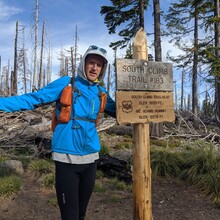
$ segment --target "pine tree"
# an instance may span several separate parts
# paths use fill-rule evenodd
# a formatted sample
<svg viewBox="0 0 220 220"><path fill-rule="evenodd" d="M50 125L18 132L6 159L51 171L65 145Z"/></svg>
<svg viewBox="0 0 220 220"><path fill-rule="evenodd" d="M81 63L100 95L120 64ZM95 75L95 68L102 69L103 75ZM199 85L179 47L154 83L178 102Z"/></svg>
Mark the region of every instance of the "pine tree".
<svg viewBox="0 0 220 220"><path fill-rule="evenodd" d="M207 31L205 19L209 19L206 16L210 7L210 1L200 0L181 0L176 3L172 3L169 9L169 11L165 18L167 22L167 32L172 38L171 42L181 50L184 53L176 57L169 57L172 61L176 63L180 67L185 67L189 68L192 75L192 109L194 116L194 126L197 127L198 125L197 119L198 113L198 71L199 63L202 62L201 51L201 45L207 45L207 35L200 35L200 30Z"/></svg>
<svg viewBox="0 0 220 220"><path fill-rule="evenodd" d="M215 65L216 63L214 70L216 72L215 77L215 86L216 90L215 94L216 104L216 118L220 124L220 5L219 0L215 0L214 19L215 40Z"/></svg>
<svg viewBox="0 0 220 220"><path fill-rule="evenodd" d="M113 42L109 45L114 49L119 48L124 48L129 44L130 40L137 32L142 26L144 29L144 11L147 7L149 0L111 0L112 6L102 6L100 11L101 15L105 15L104 20L109 32L109 34L115 34L116 32L116 28L120 26L125 25L125 27L119 31L118 35L123 39L115 42Z"/></svg>

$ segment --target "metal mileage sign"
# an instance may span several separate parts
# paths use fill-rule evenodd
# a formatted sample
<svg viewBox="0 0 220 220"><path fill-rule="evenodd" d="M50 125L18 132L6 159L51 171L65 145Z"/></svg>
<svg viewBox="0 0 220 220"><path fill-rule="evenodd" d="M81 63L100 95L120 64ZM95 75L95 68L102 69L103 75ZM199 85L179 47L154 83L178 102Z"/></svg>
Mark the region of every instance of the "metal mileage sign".
<svg viewBox="0 0 220 220"><path fill-rule="evenodd" d="M127 59L116 59L117 77L117 90L128 90L151 91L173 91L173 66L171 63L157 62L147 61L143 60Z"/></svg>

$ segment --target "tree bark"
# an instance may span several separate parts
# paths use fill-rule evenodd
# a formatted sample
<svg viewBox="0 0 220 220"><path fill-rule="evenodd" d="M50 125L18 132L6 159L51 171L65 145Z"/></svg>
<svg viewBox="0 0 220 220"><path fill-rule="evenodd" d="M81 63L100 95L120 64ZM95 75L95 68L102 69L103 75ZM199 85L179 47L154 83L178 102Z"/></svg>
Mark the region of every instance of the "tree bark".
<svg viewBox="0 0 220 220"><path fill-rule="evenodd" d="M185 79L184 72L184 67L182 71L182 76L181 89L181 111L183 108L184 94L184 77Z"/></svg>
<svg viewBox="0 0 220 220"><path fill-rule="evenodd" d="M198 75L197 77L198 59L198 18L197 5L195 5L194 22L194 58L193 64L192 81L192 111L194 115L193 120L193 124L195 128L198 128L198 90L197 81Z"/></svg>
<svg viewBox="0 0 220 220"><path fill-rule="evenodd" d="M155 61L157 61L161 62L162 61L162 57L161 40L161 36L160 19L160 1L158 0L153 0L154 12L154 37L155 55ZM152 136L156 137L160 137L164 136L163 122L160 123L151 123L150 134Z"/></svg>
<svg viewBox="0 0 220 220"><path fill-rule="evenodd" d="M43 74L43 56L44 42L44 38L45 26L45 22L43 22L42 31L41 42L41 46L40 61L39 75L38 78L38 89L40 89L42 84Z"/></svg>
<svg viewBox="0 0 220 220"><path fill-rule="evenodd" d="M14 47L14 70L12 76L11 94L13 95L17 95L17 63L18 55L17 50L18 50L17 46L18 38L18 20L16 23L16 33Z"/></svg>
<svg viewBox="0 0 220 220"><path fill-rule="evenodd" d="M216 89L215 94L216 112L215 116L218 122L220 123L220 77L218 76L216 76L215 79L215 85ZM220 22L216 20L214 27L215 29L215 48L216 48L215 52L215 56L217 60L220 58L220 26ZM219 0L215 0L215 11L214 13L215 17L219 19L220 17L220 13Z"/></svg>
<svg viewBox="0 0 220 220"><path fill-rule="evenodd" d="M33 76L32 91L35 91L36 87L37 75L37 61L38 55L37 57L38 43L38 18L39 20L38 15L39 9L38 0L36 0L35 16L35 34L34 49L34 69Z"/></svg>
<svg viewBox="0 0 220 220"><path fill-rule="evenodd" d="M144 30L144 0L139 0L140 14L140 28L143 28Z"/></svg>

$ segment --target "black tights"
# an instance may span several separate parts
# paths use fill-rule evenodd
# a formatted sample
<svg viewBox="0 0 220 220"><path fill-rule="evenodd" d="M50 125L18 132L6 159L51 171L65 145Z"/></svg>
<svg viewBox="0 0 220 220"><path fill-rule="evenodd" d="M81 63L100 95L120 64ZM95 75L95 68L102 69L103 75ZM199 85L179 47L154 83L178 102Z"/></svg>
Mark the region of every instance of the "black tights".
<svg viewBox="0 0 220 220"><path fill-rule="evenodd" d="M96 172L97 167L97 163L83 164L71 164L59 162L55 161L56 169L56 190L58 202L61 214L62 220L84 220L85 218L87 206L95 184Z"/></svg>

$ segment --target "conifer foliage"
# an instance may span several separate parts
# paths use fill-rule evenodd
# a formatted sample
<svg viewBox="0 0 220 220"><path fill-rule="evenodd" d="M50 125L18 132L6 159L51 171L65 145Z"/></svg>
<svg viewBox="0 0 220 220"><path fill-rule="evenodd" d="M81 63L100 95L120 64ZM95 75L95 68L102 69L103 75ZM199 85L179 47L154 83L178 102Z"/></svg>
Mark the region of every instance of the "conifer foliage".
<svg viewBox="0 0 220 220"><path fill-rule="evenodd" d="M108 29L110 35L111 34L115 34L116 32L116 28L123 25L124 28L119 31L118 36L122 37L122 39L118 41L114 42L113 41L110 45L113 49L120 48L125 48L128 44L130 40L135 34L139 29L139 28L144 26L143 22L143 14L147 7L149 2L149 0L111 0L112 6L102 6L100 11L101 15L104 15L104 21Z"/></svg>

